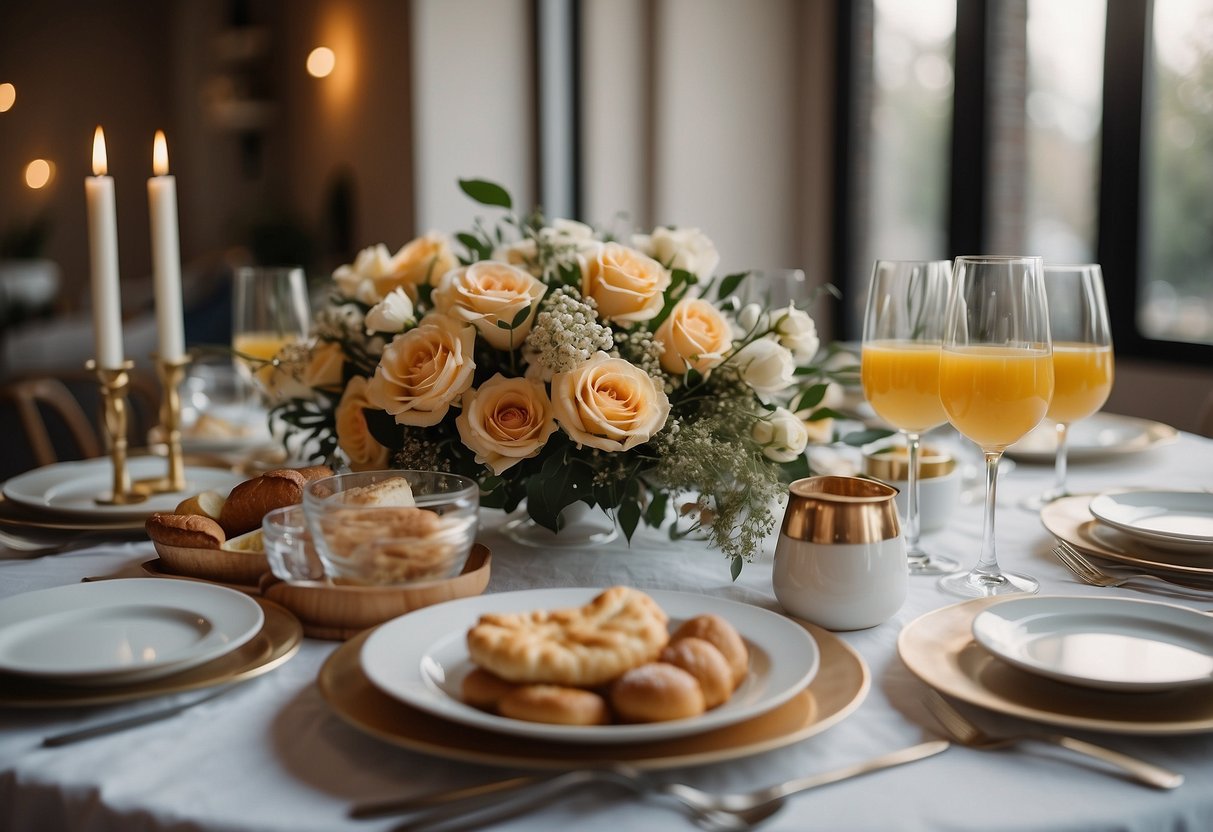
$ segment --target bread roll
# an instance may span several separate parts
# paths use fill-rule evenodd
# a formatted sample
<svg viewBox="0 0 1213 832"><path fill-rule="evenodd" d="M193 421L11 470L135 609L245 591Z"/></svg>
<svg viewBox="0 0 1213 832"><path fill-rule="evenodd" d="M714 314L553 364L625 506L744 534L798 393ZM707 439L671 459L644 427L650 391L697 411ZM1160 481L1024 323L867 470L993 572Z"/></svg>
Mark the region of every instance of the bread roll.
<svg viewBox="0 0 1213 832"><path fill-rule="evenodd" d="M177 506L174 513L180 515L200 515L218 521L226 498L222 495L215 491L205 491L186 499Z"/></svg>
<svg viewBox="0 0 1213 832"><path fill-rule="evenodd" d="M229 538L241 535L260 527L264 515L277 508L298 504L302 501L303 487L306 481L304 475L292 469L277 469L235 486L222 506L219 521Z"/></svg>
<svg viewBox="0 0 1213 832"><path fill-rule="evenodd" d="M703 692L697 679L685 670L665 662L652 662L633 668L622 675L610 688L611 703L619 717L626 722L645 723L687 718L702 714L706 708Z"/></svg>
<svg viewBox="0 0 1213 832"><path fill-rule="evenodd" d="M183 515L163 513L154 513L145 522L145 529L152 540L158 543L185 548L218 549L223 545L226 539L223 528L212 519L199 515Z"/></svg>
<svg viewBox="0 0 1213 832"><path fill-rule="evenodd" d="M310 483L316 480L335 475L333 469L326 465L314 465L295 469L304 477L305 483Z"/></svg>
<svg viewBox="0 0 1213 832"><path fill-rule="evenodd" d="M703 614L688 620L678 628L670 640L672 644L683 638L693 637L703 639L713 644L724 656L728 662L733 675L734 688L742 682L748 673L749 655L744 641L734 627L726 619L714 614Z"/></svg>
<svg viewBox="0 0 1213 832"><path fill-rule="evenodd" d="M594 692L577 688L553 685L526 685L517 688L505 695L497 705L502 716L533 722L566 725L601 725L609 722L609 711L603 698Z"/></svg>
<svg viewBox="0 0 1213 832"><path fill-rule="evenodd" d="M482 668L475 668L462 679L461 690L462 698L465 703L474 707L492 711L496 711L501 700L519 686L509 682Z"/></svg>
<svg viewBox="0 0 1213 832"><path fill-rule="evenodd" d="M694 676L700 684L707 709L712 709L727 701L731 696L735 687L732 671L727 660L717 647L704 639L688 637L673 642L662 651L659 660L679 667Z"/></svg>

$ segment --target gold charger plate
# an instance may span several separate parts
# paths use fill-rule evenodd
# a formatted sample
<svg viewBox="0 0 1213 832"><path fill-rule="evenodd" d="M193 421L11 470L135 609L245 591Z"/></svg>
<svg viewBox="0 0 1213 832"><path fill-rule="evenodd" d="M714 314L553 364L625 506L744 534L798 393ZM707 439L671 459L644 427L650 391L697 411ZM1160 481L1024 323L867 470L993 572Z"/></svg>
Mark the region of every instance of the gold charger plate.
<svg viewBox="0 0 1213 832"><path fill-rule="evenodd" d="M356 728L389 743L439 757L488 765L560 769L625 761L645 770L709 764L745 757L790 745L829 729L861 705L870 687L870 674L864 661L852 648L827 630L799 621L811 633L821 652L820 669L808 687L780 706L760 716L727 727L675 739L627 744L591 745L531 740L519 743L518 738L447 721L407 705L379 691L363 672L359 658L362 645L372 631L364 632L339 647L322 666L317 681L322 696L341 718Z"/></svg>
<svg viewBox="0 0 1213 832"><path fill-rule="evenodd" d="M973 619L982 610L1004 598L992 597L958 603L926 614L905 625L898 639L898 654L911 672L931 687L955 698L996 712L1066 728L1141 735L1172 735L1213 732L1213 696L1209 685L1156 693L1118 693L1070 685L1020 670L996 658L975 642L971 631Z"/></svg>
<svg viewBox="0 0 1213 832"><path fill-rule="evenodd" d="M1213 551L1206 555L1172 552L1155 549L1134 540L1126 544L1126 549L1111 544L1115 530L1099 523L1089 511L1091 496L1075 496L1058 499L1045 505L1040 512L1041 522L1050 533L1086 553L1140 567L1195 576L1213 576Z"/></svg>
<svg viewBox="0 0 1213 832"><path fill-rule="evenodd" d="M12 674L0 673L0 707L59 707L103 705L183 692L246 680L265 673L284 663L299 650L303 636L302 625L288 610L264 599L256 598L264 613L264 622L260 631L247 643L230 653L181 673L133 684L100 688L86 688L58 685Z"/></svg>

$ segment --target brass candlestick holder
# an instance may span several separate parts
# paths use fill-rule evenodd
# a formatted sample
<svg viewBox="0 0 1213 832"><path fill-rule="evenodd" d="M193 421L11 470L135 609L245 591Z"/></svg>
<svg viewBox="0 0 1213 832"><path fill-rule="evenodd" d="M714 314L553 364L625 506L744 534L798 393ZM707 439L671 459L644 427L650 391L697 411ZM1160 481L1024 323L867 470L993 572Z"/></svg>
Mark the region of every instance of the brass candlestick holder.
<svg viewBox="0 0 1213 832"><path fill-rule="evenodd" d="M132 490L127 464L127 409L126 399L130 385L130 371L134 365L132 361L124 361L119 368L106 368L98 366L95 361L89 360L86 364L87 369L96 373L100 384L100 390L103 402L103 423L106 441L112 460L113 473L111 494L107 497L96 497L95 502L100 505L124 505L143 502L147 495Z"/></svg>
<svg viewBox="0 0 1213 832"><path fill-rule="evenodd" d="M161 359L157 354L153 356L162 391L160 410L160 426L167 449L167 475L162 478L142 480L135 484L136 490L143 493L167 493L184 492L186 485L181 439L181 404L179 388L184 377L185 369L192 360L188 355L174 360Z"/></svg>

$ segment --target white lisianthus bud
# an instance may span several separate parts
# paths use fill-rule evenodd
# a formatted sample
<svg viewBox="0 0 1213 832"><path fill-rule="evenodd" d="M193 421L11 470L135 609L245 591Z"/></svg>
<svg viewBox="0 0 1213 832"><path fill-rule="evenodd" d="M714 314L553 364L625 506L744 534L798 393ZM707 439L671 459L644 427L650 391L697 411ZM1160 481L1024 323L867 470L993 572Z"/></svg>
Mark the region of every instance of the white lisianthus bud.
<svg viewBox="0 0 1213 832"><path fill-rule="evenodd" d="M574 245L579 248L586 244L594 242L594 228L578 221L560 218L552 219L549 226L540 229L539 234L540 238L546 242L556 245Z"/></svg>
<svg viewBox="0 0 1213 832"><path fill-rule="evenodd" d="M760 338L746 345L733 358L743 380L760 395L774 395L788 388L794 381L795 361L790 351L775 341L767 338Z"/></svg>
<svg viewBox="0 0 1213 832"><path fill-rule="evenodd" d="M719 263L719 254L713 242L697 228L674 228L658 227L649 235L633 235L633 245L670 269L680 269L691 273L702 279L711 275Z"/></svg>
<svg viewBox="0 0 1213 832"><path fill-rule="evenodd" d="M740 330L739 336L743 336L748 333L755 331L759 326L766 327L763 309L758 303L751 303L744 306L737 314L736 320Z"/></svg>
<svg viewBox="0 0 1213 832"><path fill-rule="evenodd" d="M797 361L806 362L812 360L821 345L814 321L805 311L796 308L794 304L771 313L773 328L781 344L791 350Z"/></svg>
<svg viewBox="0 0 1213 832"><path fill-rule="evenodd" d="M403 288L395 288L381 301L368 311L365 318L366 331L369 336L377 332L396 334L401 332L416 320L413 304Z"/></svg>
<svg viewBox="0 0 1213 832"><path fill-rule="evenodd" d="M766 415L754 423L751 433L753 440L760 445L764 456L776 462L784 463L793 461L803 453L809 441L809 435L804 422L794 414L780 406L775 412Z"/></svg>

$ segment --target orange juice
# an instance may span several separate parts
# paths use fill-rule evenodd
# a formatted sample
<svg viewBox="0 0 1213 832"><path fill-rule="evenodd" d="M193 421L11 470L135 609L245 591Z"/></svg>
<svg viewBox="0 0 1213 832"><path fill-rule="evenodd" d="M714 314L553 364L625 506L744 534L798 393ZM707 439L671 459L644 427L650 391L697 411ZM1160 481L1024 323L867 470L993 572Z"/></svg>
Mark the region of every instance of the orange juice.
<svg viewBox="0 0 1213 832"><path fill-rule="evenodd" d="M1053 366L1048 350L992 346L975 346L942 351L940 365L940 395L949 420L955 428L986 451L1002 450L1021 438L1044 418L1052 396L1053 386Z"/></svg>
<svg viewBox="0 0 1213 832"><path fill-rule="evenodd" d="M236 363L265 389L270 388L274 369L272 365L260 362L269 362L274 358L286 347L300 340L300 336L296 334L283 334L272 332L252 332L236 334L233 339L233 349L242 355L260 361L251 367L242 360ZM254 373L253 367L257 368Z"/></svg>
<svg viewBox="0 0 1213 832"><path fill-rule="evenodd" d="M865 395L878 415L893 426L914 433L922 433L946 421L947 416L939 396L940 347L938 343L890 340L865 343L862 348L861 379Z"/></svg>
<svg viewBox="0 0 1213 832"><path fill-rule="evenodd" d="M1054 421L1069 424L1092 415L1105 403L1111 390L1113 378L1113 355L1111 347L1087 343L1065 342L1055 342L1053 349L1053 363L1055 380L1053 397L1046 416Z"/></svg>

